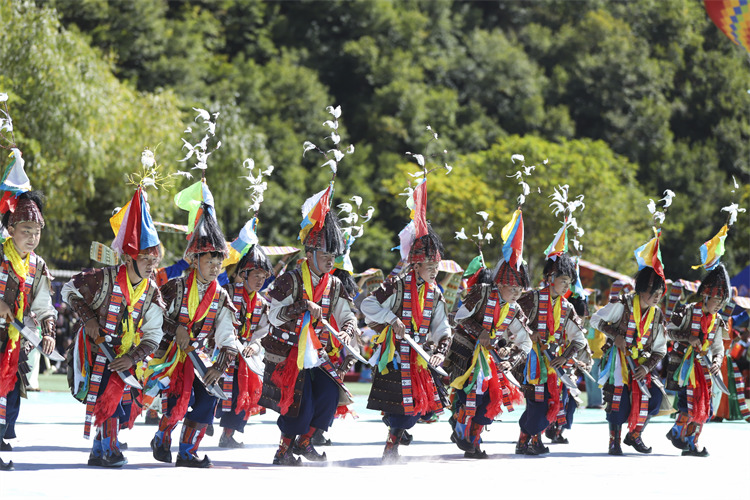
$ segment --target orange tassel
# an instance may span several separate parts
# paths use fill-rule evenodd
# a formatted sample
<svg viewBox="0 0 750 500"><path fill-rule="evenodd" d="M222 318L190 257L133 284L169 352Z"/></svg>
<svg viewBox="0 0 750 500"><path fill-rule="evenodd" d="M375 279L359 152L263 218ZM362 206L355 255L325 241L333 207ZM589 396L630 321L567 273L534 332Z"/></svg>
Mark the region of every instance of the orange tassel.
<svg viewBox="0 0 750 500"><path fill-rule="evenodd" d="M20 342L17 342L16 348L10 350L11 341L8 340L2 354L0 357L0 397L4 397L13 390L17 380L17 375L19 355Z"/></svg>
<svg viewBox="0 0 750 500"><path fill-rule="evenodd" d="M175 425L183 418L187 411L192 391L192 386L194 379L194 369L193 364L189 357L182 362L182 367L177 367L173 373L173 378L167 391L167 394L178 398L176 403L169 415L169 419L168 423L170 426Z"/></svg>
<svg viewBox="0 0 750 500"><path fill-rule="evenodd" d="M550 396L548 403L548 410L546 416L549 423L555 420L560 408L560 387L558 383L558 378L556 372L551 369L548 373L548 378L547 383Z"/></svg>
<svg viewBox="0 0 750 500"><path fill-rule="evenodd" d="M278 365L274 371L271 378L272 383L278 387L281 392L281 396L279 404L279 410L280 414L285 415L292 404L294 400L294 391L299 371L297 367L297 346L293 346L286 360Z"/></svg>

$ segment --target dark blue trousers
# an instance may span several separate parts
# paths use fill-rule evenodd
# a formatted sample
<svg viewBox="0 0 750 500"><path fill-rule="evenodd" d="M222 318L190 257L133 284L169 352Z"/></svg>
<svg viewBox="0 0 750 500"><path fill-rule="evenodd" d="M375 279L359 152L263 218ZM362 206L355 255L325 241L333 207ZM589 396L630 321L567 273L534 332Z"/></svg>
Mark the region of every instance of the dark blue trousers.
<svg viewBox="0 0 750 500"><path fill-rule="evenodd" d="M16 439L15 426L19 413L20 407L20 389L21 379L20 375L17 375L16 383L13 389L6 395L6 424L7 426L5 430L4 436L0 436L0 438L9 439Z"/></svg>
<svg viewBox="0 0 750 500"><path fill-rule="evenodd" d="M690 416L690 412L688 406L687 387L683 387L678 390L677 395L677 410L680 412ZM712 398L709 398L710 408L709 420L712 418L714 413L713 408L713 403Z"/></svg>
<svg viewBox="0 0 750 500"><path fill-rule="evenodd" d="M550 422L547 418L548 403L550 396L548 388L545 383L544 401L538 403L532 399L526 398L526 407L524 412L519 419L519 424L522 431L527 434L531 435L535 435L542 432L549 426Z"/></svg>
<svg viewBox="0 0 750 500"><path fill-rule="evenodd" d="M333 421L338 404L339 394L339 385L320 368L306 369L298 416L294 417L280 415L276 423L284 435L299 435L304 434L312 427L326 431Z"/></svg>
<svg viewBox="0 0 750 500"><path fill-rule="evenodd" d="M185 419L204 424L211 424L213 420L218 398L210 395L203 384L200 379L196 376L193 381L191 394L189 404L190 409L184 416ZM171 416L171 413L177 401L177 397L173 396L168 396L167 414Z"/></svg>
<svg viewBox="0 0 750 500"><path fill-rule="evenodd" d="M243 409L239 414L235 412L236 403L239 396L238 371L236 369L232 385L232 408L228 411L223 411L221 404L217 404L216 413L216 417L220 419L220 426L227 429L231 429L236 431L243 432L246 424L246 413Z"/></svg>
<svg viewBox="0 0 750 500"><path fill-rule="evenodd" d="M610 424L621 425L627 423L631 408L631 393L628 386L623 386L622 395L619 407L619 411L615 412L614 411L607 413L606 419ZM652 393L648 403L648 415L653 416L657 415L663 398L663 394L659 388L652 384L649 390Z"/></svg>
<svg viewBox="0 0 750 500"><path fill-rule="evenodd" d="M578 404L573 397L570 396L569 390L562 388L562 404L565 409L566 423L561 427L564 429L571 429L573 422L574 417L574 413L578 406Z"/></svg>
<svg viewBox="0 0 750 500"><path fill-rule="evenodd" d="M488 406L491 401L491 396L487 393L476 395L476 411L474 416L472 417L472 421L481 425L490 425L493 420L486 417L486 411ZM466 405L467 395L463 390L456 390L455 394L458 399L459 404L458 408Z"/></svg>

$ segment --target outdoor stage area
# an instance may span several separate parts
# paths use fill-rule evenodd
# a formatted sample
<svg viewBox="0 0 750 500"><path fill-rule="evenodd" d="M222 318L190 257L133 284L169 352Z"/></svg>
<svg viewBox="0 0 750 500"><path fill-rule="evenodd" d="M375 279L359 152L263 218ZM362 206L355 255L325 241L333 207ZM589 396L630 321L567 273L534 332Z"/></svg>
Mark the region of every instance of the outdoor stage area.
<svg viewBox="0 0 750 500"><path fill-rule="evenodd" d="M712 453L708 458L684 457L664 437L672 422L667 416L655 419L646 430L644 441L654 449L651 455L640 455L624 445L625 457L607 456L608 432L603 410L579 409L573 429L565 432L571 444L550 446L551 454L541 457L515 456L514 449L522 407L505 414L484 433L484 448L491 457L486 460L468 460L449 440L448 414L442 414L440 422L413 427L414 443L400 449L404 460L398 465L380 465L380 458L387 432L379 413L365 409L366 395L356 395L355 410L359 418L337 420L328 433L334 445L318 449L327 453L328 463L304 463L303 467L289 468L270 465L279 437L274 411L252 418L244 433L235 436L246 444L245 449L227 450L218 448L219 426L215 435L204 439L199 453L210 456L215 468L206 470L185 469L154 461L149 445L156 426L145 426L142 416L132 430L121 432L121 440L130 445L125 454L130 463L121 469L110 470L85 466L91 443L82 437L84 408L67 393L41 391L23 401L12 452L0 452L3 461L14 460L16 471L0 473L0 499L121 499L148 498L171 499L268 498L325 499L544 498L626 498L631 499L748 498L747 473L750 469L750 424L742 421L707 424L700 442ZM172 449L175 456L180 432L177 428ZM366 393L366 386L357 383L357 394Z"/></svg>

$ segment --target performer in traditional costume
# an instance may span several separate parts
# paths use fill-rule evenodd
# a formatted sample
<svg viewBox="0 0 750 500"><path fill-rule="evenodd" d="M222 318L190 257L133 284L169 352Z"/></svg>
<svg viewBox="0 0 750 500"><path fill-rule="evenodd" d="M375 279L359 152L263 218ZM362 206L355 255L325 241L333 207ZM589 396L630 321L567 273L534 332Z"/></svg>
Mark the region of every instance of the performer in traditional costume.
<svg viewBox="0 0 750 500"><path fill-rule="evenodd" d="M623 424L628 423L628 431L623 442L641 453L649 453L653 450L643 442L642 434L651 417L658 414L663 396L661 389L653 382L651 373L667 353L663 314L658 306L665 290L665 279L660 261L646 260L650 265L643 265L635 277L635 291L612 299L609 304L598 310L591 319L591 325L606 335L607 340L603 349L599 382L603 386L610 437L608 451L609 455L622 455L621 442L621 429ZM641 382L648 389L650 396L641 389ZM658 252L657 241L651 246Z"/></svg>
<svg viewBox="0 0 750 500"><path fill-rule="evenodd" d="M501 413L503 404L509 411L513 411L513 404L523 402L523 395L509 379L512 368L524 362L531 347L530 332L526 324L526 317L516 301L529 286L529 279L527 267L522 258L523 236L524 232L522 214L519 208L503 232L503 253L492 275L492 283L477 282L470 289L455 317L456 326L452 342L444 364L451 376L451 386L454 390L453 416L450 420L453 428L451 439L463 451L466 458L486 459L488 454L480 448L482 431Z"/></svg>
<svg viewBox="0 0 750 500"><path fill-rule="evenodd" d="M549 449L541 443L541 434L556 417L560 406L561 381L556 370L562 368L569 360L587 345L579 320L572 306L564 297L575 277L575 267L571 258L560 250L548 254L543 272L546 285L541 289L527 292L517 301L529 319L528 326L534 332L531 337L533 343L526 362L524 373L524 393L526 400L526 408L519 421L521 431L516 447L516 454L535 455L548 453Z"/></svg>
<svg viewBox="0 0 750 500"><path fill-rule="evenodd" d="M553 444L568 444L570 440L562 434L566 430L570 430L574 422L575 412L581 402L578 396L578 390L563 386L560 392L560 406L556 418L545 430L545 435ZM588 343L585 348L581 350L565 364L564 369L570 380L577 381L583 371L590 372L592 364L592 354ZM588 314L587 301L580 295L571 295L568 299L582 323L585 325Z"/></svg>
<svg viewBox="0 0 750 500"><path fill-rule="evenodd" d="M42 213L43 208L42 195L37 191L26 191L30 187L23 171L20 151L14 148L4 180L13 171L20 173L26 180L22 189L15 187L10 191L6 191L1 201L2 225L10 235L0 247L0 355L0 439L12 439L16 437L15 425L20 409L20 398L26 395L22 372L26 357L33 345L22 338L16 327L12 324L14 320L27 321L40 325L42 333L41 350L48 356L55 348L55 328L57 312L53 306L50 293L50 277L45 261L33 252L39 243L45 223ZM6 464L0 458L0 470L13 470L13 461ZM12 451L12 446L3 440L4 451ZM4 183L0 189L8 187Z"/></svg>
<svg viewBox="0 0 750 500"><path fill-rule="evenodd" d="M318 428L326 431L331 424L338 405L352 402L340 376L326 353L332 349L331 333L323 324L334 319L345 343L356 333L357 323L340 280L331 274L335 258L346 252L338 218L330 209L333 181L327 188L307 200L303 206L303 221L299 239L304 242L306 258L297 269L284 273L275 281L273 289L269 292L270 304L269 320L271 324L270 332L261 342L265 350L265 370L260 404L280 413L277 424L281 432L280 443L273 460L275 465L299 465L300 460L293 455L300 455L311 461L326 461L327 456L316 451L310 440Z"/></svg>
<svg viewBox="0 0 750 500"><path fill-rule="evenodd" d="M124 260L122 265L87 271L75 276L63 286L62 297L80 317L73 349L69 351L69 365L68 380L75 397L86 404L85 438L89 438L92 423L98 428L88 462L89 466L122 467L128 460L123 456L117 439L120 421L129 419L132 399L124 396L130 392L130 385L139 385L133 376L135 366L154 351L162 338L163 304L158 288L151 278L152 272L157 264L159 239L150 216L143 189L140 185L130 202L110 220L116 235L112 247Z"/></svg>
<svg viewBox="0 0 750 500"><path fill-rule="evenodd" d="M721 369L724 353L722 340L726 332L726 323L719 313L731 299L732 291L728 274L720 259L725 251L724 241L739 212L745 212L736 203L722 209L729 213L728 220L715 236L700 247L701 263L693 268L703 267L709 272L703 279L694 297L673 312L668 325L668 334L674 342L669 358L667 375L668 389L678 390L676 404L678 413L675 424L667 435L674 446L682 450L682 456L709 456L706 448L699 449L698 440L704 425L713 415L711 392L713 383L721 384Z"/></svg>
<svg viewBox="0 0 750 500"><path fill-rule="evenodd" d="M216 412L223 430L219 442L219 448L241 448L245 445L233 439L235 431L243 432L249 417L265 412L265 408L258 404L262 390L262 349L260 341L269 332L268 303L260 292L269 276L273 273L272 265L259 245L255 230L258 219L253 218L243 229L231 247L238 251L240 258L234 274L242 281L233 281L225 287L236 309L235 322L240 325L238 337L242 349L230 365L223 381L223 389L226 394L231 396L219 404ZM260 372L261 376L249 368L250 363Z"/></svg>
<svg viewBox="0 0 750 500"><path fill-rule="evenodd" d="M166 408L151 444L153 455L156 460L171 464L171 434L178 422L184 418L180 439L178 456L175 465L179 467L210 468L213 464L208 457L199 458L197 452L208 426L212 423L218 399L209 392L236 357L238 353L234 323L235 309L228 294L219 284L217 279L222 270L222 263L229 253L224 237L217 223L212 196L204 179L177 194L175 200L178 205L190 210L189 242L185 254L186 259L192 263L189 275L168 281L161 289L166 306L164 320L164 339L149 365L151 382L161 381L166 388L162 390L162 399L166 398ZM210 354L216 348L219 352L217 359L210 365ZM204 372L201 380L193 371Z"/></svg>
<svg viewBox="0 0 750 500"><path fill-rule="evenodd" d="M442 242L426 220L427 191L425 178L413 191L407 205L412 208L412 221L399 233L401 258L408 264L399 276L388 280L362 302L361 309L367 321L379 335L376 341L378 347L372 361L375 371L367 408L385 412L384 420L390 427L383 455L385 463L399 461L398 447L404 432L413 427L418 420L442 411L448 404L442 382L433 370L441 365L449 348L451 336L444 299L435 281L443 252ZM427 361L407 341L407 335L431 358Z"/></svg>

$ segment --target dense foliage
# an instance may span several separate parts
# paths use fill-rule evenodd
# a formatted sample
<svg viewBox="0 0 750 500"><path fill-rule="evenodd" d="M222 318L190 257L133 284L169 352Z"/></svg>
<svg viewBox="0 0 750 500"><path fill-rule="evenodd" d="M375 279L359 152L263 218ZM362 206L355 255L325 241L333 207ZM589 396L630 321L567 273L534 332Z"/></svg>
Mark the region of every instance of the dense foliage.
<svg viewBox="0 0 750 500"><path fill-rule="evenodd" d="M493 244L484 252L493 262L499 254L499 230L514 208L519 189L512 178L511 154L523 154L537 168L529 181L534 191L526 203L527 258L534 266L558 226L547 206L552 187L568 182L572 194L586 194L586 210L577 218L585 229L583 257L629 274L636 270L631 250L651 237L647 199L658 199L667 187L677 193L664 227L663 253L668 277L697 278L698 247L725 222L719 209L733 201L750 206L750 131L747 56L712 25L699 0L468 2L442 0L265 2L258 0L24 0L0 0L0 92L8 92L16 139L25 155L29 177L49 196L48 225L39 252L58 266L86 265L89 241L111 239L107 220L113 207L125 203L133 190L125 185L126 175L138 168L141 149L151 146L166 171L186 170L180 150L182 131L190 124L197 142L201 135L192 106L220 112L216 136L224 145L210 157L207 175L227 237L234 237L246 219L250 202L241 161L250 156L260 165L276 165L261 213L260 237L269 244L294 244L304 198L324 187L328 174L319 155L302 155L303 141L326 142L326 105L342 105L342 141L357 148L339 167L335 204L357 194L378 210L353 250L355 267L389 267L398 257L389 251L408 216L401 193L417 168L403 153L447 151L454 172L431 174L428 215L447 244L448 256L465 266L477 251L468 243L453 240L454 230L474 228L479 210L487 210L496 224ZM735 273L749 263L750 226L746 212L729 234L725 261ZM169 197L192 181L180 179L171 187L150 192L156 219L185 224L185 213L174 208ZM177 236L164 238L172 256L181 253L183 241ZM429 141L427 123L440 133L440 141ZM743 185L739 193L730 193L732 175Z"/></svg>

